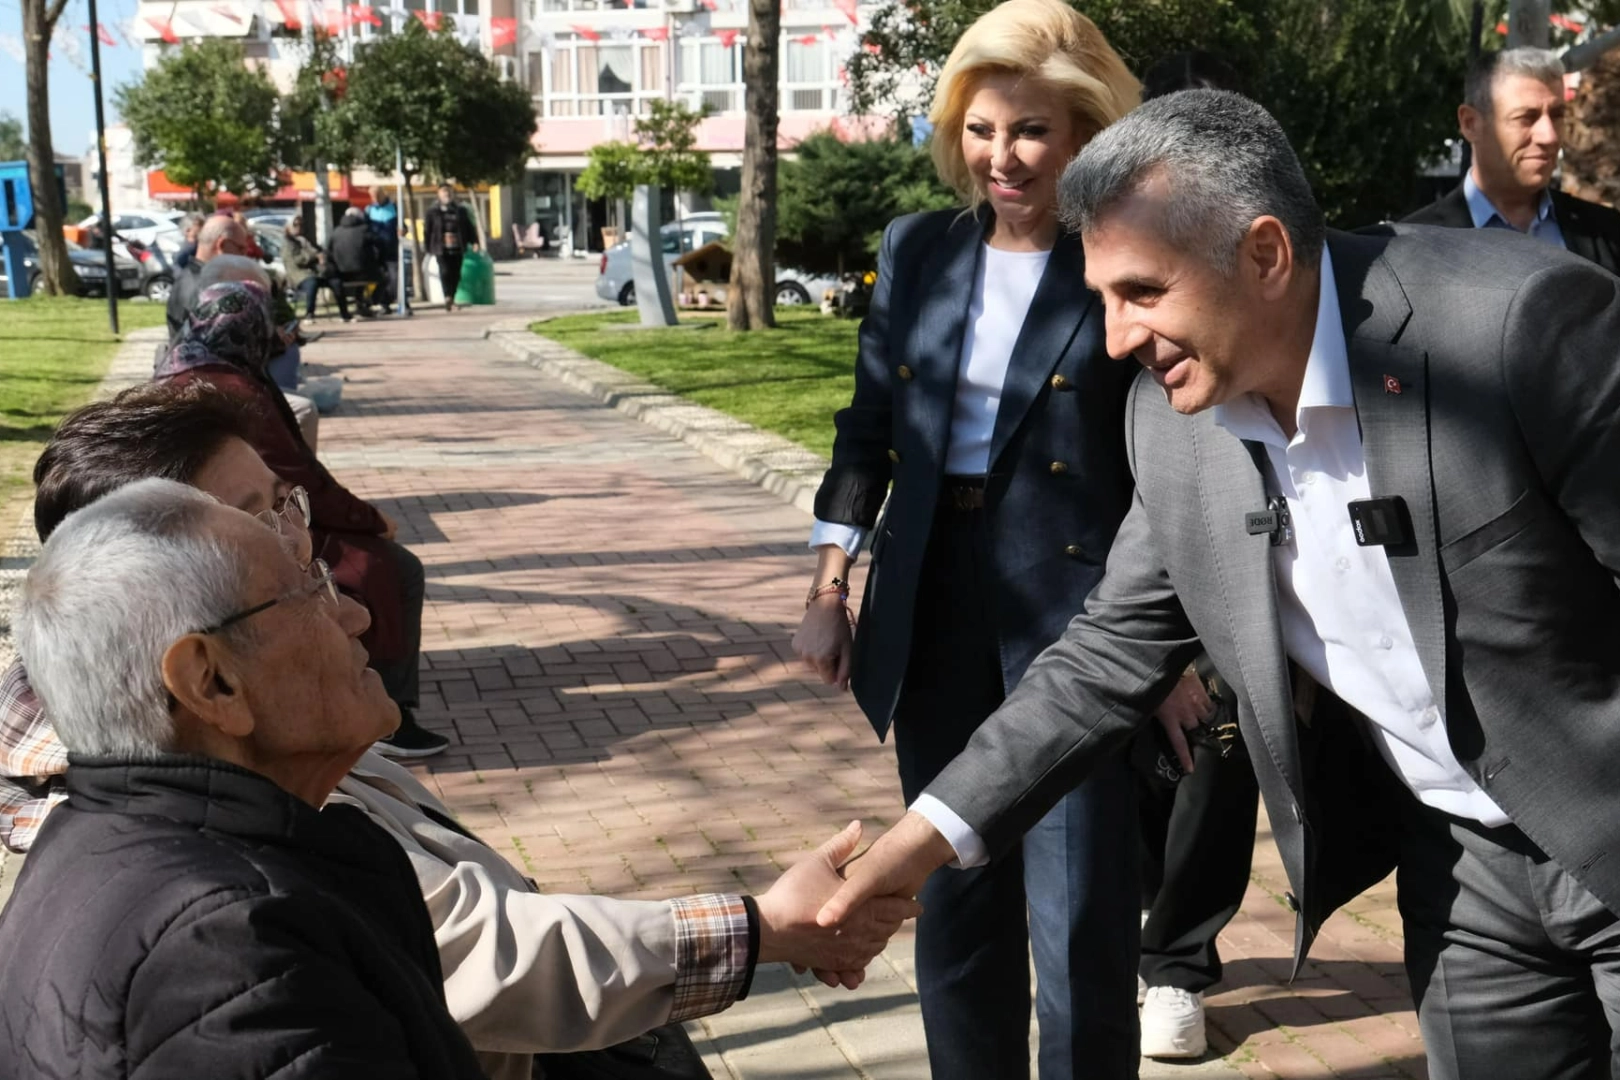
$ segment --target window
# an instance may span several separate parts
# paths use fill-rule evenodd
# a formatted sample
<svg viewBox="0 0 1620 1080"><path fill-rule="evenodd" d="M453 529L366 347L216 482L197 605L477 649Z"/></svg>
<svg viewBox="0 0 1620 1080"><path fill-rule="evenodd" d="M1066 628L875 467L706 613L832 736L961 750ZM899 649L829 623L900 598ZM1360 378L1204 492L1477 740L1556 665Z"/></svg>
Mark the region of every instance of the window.
<svg viewBox="0 0 1620 1080"><path fill-rule="evenodd" d="M606 42L577 41L559 43L552 51L550 66L540 65L545 74L543 89L546 116L613 116L647 112L652 99L665 97L663 44L638 40Z"/></svg>
<svg viewBox="0 0 1620 1080"><path fill-rule="evenodd" d="M716 112L740 111L742 107L742 68L743 46L740 39L728 47L717 40L685 40L681 45L679 95L696 106L707 105Z"/></svg>
<svg viewBox="0 0 1620 1080"><path fill-rule="evenodd" d="M784 41L783 66L783 111L831 111L839 108L838 95L839 86L833 76L831 51L825 38L818 36L808 40L793 38Z"/></svg>

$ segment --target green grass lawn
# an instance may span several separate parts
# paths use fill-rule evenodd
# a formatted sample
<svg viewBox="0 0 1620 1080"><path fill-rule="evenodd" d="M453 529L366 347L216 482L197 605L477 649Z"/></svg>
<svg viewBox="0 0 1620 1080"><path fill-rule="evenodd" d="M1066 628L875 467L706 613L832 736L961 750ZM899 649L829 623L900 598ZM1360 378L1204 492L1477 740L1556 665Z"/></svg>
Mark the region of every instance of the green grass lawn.
<svg viewBox="0 0 1620 1080"><path fill-rule="evenodd" d="M0 513L0 530L10 530L17 500L30 493L33 463L62 416L90 398L119 346L108 330L106 299L60 298L0 299ZM121 329L126 331L164 324L164 308L159 304L123 302L119 308Z"/></svg>
<svg viewBox="0 0 1620 1080"><path fill-rule="evenodd" d="M725 329L723 317L682 313L680 321L698 326L694 329L614 331L603 328L611 324L632 324L639 317L633 312L568 316L534 324L533 331L693 401L781 435L823 456L830 456L834 433L833 413L851 402L857 346L857 321L822 316L816 309L777 309L778 329L738 334Z"/></svg>

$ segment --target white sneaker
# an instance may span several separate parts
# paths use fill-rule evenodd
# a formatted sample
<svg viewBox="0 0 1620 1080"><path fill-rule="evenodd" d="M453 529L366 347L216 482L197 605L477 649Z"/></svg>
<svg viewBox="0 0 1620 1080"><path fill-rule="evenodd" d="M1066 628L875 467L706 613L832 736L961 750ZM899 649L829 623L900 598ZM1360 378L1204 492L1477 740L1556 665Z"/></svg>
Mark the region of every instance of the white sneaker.
<svg viewBox="0 0 1620 1080"><path fill-rule="evenodd" d="M1163 1059L1188 1059L1202 1057L1207 1049L1204 1008L1202 995L1171 987L1151 987L1147 992L1141 1014L1141 1052L1144 1057Z"/></svg>

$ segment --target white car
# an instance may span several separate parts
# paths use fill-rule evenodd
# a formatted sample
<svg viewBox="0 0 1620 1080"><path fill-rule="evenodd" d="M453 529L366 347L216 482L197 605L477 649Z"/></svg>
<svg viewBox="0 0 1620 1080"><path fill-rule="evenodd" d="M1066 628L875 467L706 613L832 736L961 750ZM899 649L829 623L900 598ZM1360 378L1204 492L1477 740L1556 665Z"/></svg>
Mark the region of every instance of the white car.
<svg viewBox="0 0 1620 1080"><path fill-rule="evenodd" d="M661 231L662 248L666 268L671 267L677 257L727 237L728 228L721 214L714 212L699 212L684 215L678 223L665 224ZM626 239L602 254L595 290L599 298L628 306L636 303L630 244ZM825 289L837 285L833 279L816 278L794 269L778 266L774 301L776 305L787 306L819 302Z"/></svg>
<svg viewBox="0 0 1620 1080"><path fill-rule="evenodd" d="M161 239L169 246L177 247L181 241L179 222L184 213L169 211L141 211L114 215L113 232L128 240L137 240L149 247L153 246ZM90 228L100 221L100 214L94 214L78 223L81 228Z"/></svg>

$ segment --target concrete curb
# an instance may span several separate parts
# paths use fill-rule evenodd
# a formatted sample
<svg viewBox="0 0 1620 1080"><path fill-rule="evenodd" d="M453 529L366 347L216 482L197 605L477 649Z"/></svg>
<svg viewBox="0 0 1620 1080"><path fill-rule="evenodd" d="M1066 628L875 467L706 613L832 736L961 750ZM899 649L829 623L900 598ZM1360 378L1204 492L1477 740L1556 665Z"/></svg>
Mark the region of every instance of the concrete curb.
<svg viewBox="0 0 1620 1080"><path fill-rule="evenodd" d="M542 373L649 426L683 441L725 468L809 514L813 514L814 497L829 461L785 439L709 408L704 407L532 332L530 326L545 319L517 318L493 323L484 336Z"/></svg>

